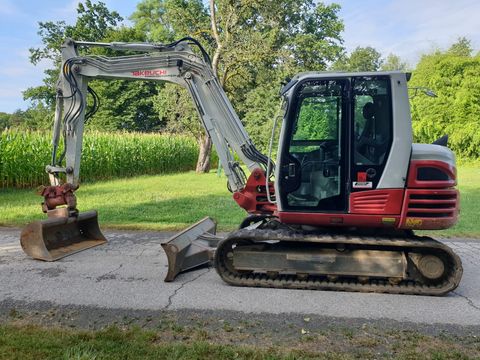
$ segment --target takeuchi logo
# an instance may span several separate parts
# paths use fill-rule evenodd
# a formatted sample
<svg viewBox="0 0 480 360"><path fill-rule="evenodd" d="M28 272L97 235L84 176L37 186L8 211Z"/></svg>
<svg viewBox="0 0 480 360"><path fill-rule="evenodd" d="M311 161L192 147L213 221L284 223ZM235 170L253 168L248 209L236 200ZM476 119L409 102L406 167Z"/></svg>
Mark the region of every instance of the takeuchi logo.
<svg viewBox="0 0 480 360"><path fill-rule="evenodd" d="M167 71L163 69L155 69L153 70L143 70L133 71L132 74L133 76L138 77L155 77L162 76L167 74Z"/></svg>

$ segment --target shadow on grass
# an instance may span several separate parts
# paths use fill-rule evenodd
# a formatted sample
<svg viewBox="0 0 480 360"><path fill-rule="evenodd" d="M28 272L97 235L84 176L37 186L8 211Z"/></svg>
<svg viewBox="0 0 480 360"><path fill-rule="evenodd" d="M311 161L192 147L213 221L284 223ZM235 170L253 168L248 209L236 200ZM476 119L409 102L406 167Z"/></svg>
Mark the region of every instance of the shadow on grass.
<svg viewBox="0 0 480 360"><path fill-rule="evenodd" d="M239 208L235 202L231 198L221 195L210 195L208 196L180 197L173 199L157 199L153 197L151 201L135 202L133 198L131 203L120 202L112 204L100 204L96 209L99 214L99 220L100 224L104 224L108 227L116 227L136 229L145 228L149 229L170 230L178 230L188 226L207 216L211 217L218 223L220 228L226 230L231 230L237 228L240 223L247 214L243 209ZM82 205L82 210L91 210Z"/></svg>
<svg viewBox="0 0 480 360"><path fill-rule="evenodd" d="M229 194L185 196L164 199L161 194L142 194L141 198L138 198L138 191L125 194L120 191L108 190L104 192L97 190L78 194L78 207L81 212L94 209L98 211L100 224L109 227L129 229L172 230L182 229L207 216L214 218L218 223L220 229L227 230L235 229L247 214L243 209L239 208ZM42 199L32 190L0 190L0 226L23 226L32 221L45 219L40 206Z"/></svg>

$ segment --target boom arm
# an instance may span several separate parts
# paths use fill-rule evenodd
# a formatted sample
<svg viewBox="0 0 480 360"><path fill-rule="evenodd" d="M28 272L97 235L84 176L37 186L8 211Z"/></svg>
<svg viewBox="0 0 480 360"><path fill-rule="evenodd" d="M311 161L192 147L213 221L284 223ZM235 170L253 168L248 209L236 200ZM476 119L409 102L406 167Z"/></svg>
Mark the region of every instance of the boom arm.
<svg viewBox="0 0 480 360"><path fill-rule="evenodd" d="M202 50L206 58L202 59L191 50L189 43L194 39L187 39L167 45L161 45L141 43L99 43L66 41L62 48L62 69L58 87L55 119L54 126L52 164L45 168L50 175L51 186L59 185L58 173L65 173L67 183L78 188L84 124L86 117L86 101L87 91L96 95L88 86L88 81L95 78L108 79L151 80L175 83L187 89L194 102L203 124L215 147L228 180L229 188L234 192L242 190L245 186L246 178L238 163L234 160L233 151L251 171L264 168L268 158L256 149L222 88L209 63L208 55ZM142 53L135 55L108 57L102 56L78 56L77 46L99 46L118 50L141 51ZM63 134L65 145L64 153L59 156L57 152L61 132ZM64 157L67 165L61 166Z"/></svg>

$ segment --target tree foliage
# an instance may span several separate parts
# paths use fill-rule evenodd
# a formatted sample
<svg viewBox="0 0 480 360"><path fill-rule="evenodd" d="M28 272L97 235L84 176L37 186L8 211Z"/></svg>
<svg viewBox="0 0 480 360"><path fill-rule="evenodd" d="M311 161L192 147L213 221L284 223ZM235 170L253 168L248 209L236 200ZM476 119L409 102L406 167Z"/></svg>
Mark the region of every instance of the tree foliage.
<svg viewBox="0 0 480 360"><path fill-rule="evenodd" d="M54 67L45 71L44 85L27 89L24 93L24 98L33 100L35 105L39 102L51 107L54 105L55 95L55 87L58 77L61 58L61 46L67 37L77 40L94 41L98 41L105 37L108 30L112 30L123 18L115 11L109 11L105 4L101 2L95 3L90 0L86 0L85 3L79 2L77 6L77 12L78 16L74 25L68 25L63 21L51 22L39 22L39 29L38 33L44 46L30 49L30 61L35 65L44 60L48 60L52 62Z"/></svg>
<svg viewBox="0 0 480 360"><path fill-rule="evenodd" d="M51 127L52 123L52 113L49 108L40 103L25 110L17 110L11 114L0 112L0 131L10 128L18 128L26 130L43 130Z"/></svg>
<svg viewBox="0 0 480 360"><path fill-rule="evenodd" d="M131 16L134 26L146 34L149 41L166 42L188 35L199 39L211 55L214 69L217 73L220 81L248 130L261 149L265 149L270 133L270 127L279 102L278 92L283 79L300 71L313 70L325 70L329 64L335 60L343 49L341 35L344 25L338 17L339 6L334 4L327 5L309 0L284 0L280 1L268 0L217 0L207 6L200 0L144 0L138 4L136 12ZM182 89L167 85L160 89L155 101L158 113L166 122L169 130L194 132L202 142L203 129L199 126L200 122L187 93Z"/></svg>
<svg viewBox="0 0 480 360"><path fill-rule="evenodd" d="M336 4L307 0L141 0L130 18L132 26L120 25L123 20L117 12L108 9L104 3L89 0L78 3L76 20L73 25L62 22L40 22L38 32L43 46L30 49L32 63L37 64L41 61L51 61L54 67L45 71L44 84L25 90L24 97L33 103L29 110L6 114L0 113L0 128L21 126L36 129L51 128L60 56L60 47L66 37L91 41L128 41L168 43L186 36L197 38L211 56L214 70L233 105L258 148L265 151L268 146L273 120L278 113L280 101L278 92L284 79L303 71L321 71L329 69L347 71L407 70L408 65L397 55L391 53L385 58L373 47L358 47L349 54L344 51L342 37L343 23L338 15L340 7ZM435 100L421 95L412 99L413 126L417 141L430 142L448 132L453 147L462 157L480 157L479 122L480 70L479 55L474 56L471 42L465 38L460 38L445 52L439 51L423 56L408 86L428 86L439 95ZM138 81L112 80L106 81L94 80L89 83L100 96L101 108L88 123L91 128L109 130L162 131L193 134L198 140L201 147L210 147L193 103L185 90L177 85ZM116 55L114 51L107 49L89 49L89 54Z"/></svg>
<svg viewBox="0 0 480 360"><path fill-rule="evenodd" d="M426 87L434 91L438 97L434 98L420 95L414 97L411 102L412 106L412 112L413 128L416 141L429 143L446 134L450 136L449 145L459 156L467 158L480 158L480 55L472 56L468 41L462 38L445 52L437 51L431 54L424 55L419 62L408 87Z"/></svg>
<svg viewBox="0 0 480 360"><path fill-rule="evenodd" d="M212 39L210 35L210 24L209 15L202 1L198 0L145 0L138 3L137 9L130 18L133 22L136 29L145 35L147 41L166 44L187 36L195 37L211 52ZM188 132L199 139L204 131L200 125L200 121L190 98L186 90L172 84L164 84L159 86L157 94L152 99L156 113L169 131L181 133Z"/></svg>
<svg viewBox="0 0 480 360"><path fill-rule="evenodd" d="M408 64L402 60L399 56L391 53L387 57L380 67L381 70L388 71L396 70L405 71L408 69Z"/></svg>
<svg viewBox="0 0 480 360"><path fill-rule="evenodd" d="M51 59L57 66L60 59L60 49L66 37L78 40L91 41L97 41L103 38L107 31L111 29L124 19L115 11L110 11L103 2L94 3L90 0L86 0L85 3L79 2L77 6L77 17L75 25L67 25L64 21L50 22L39 22L39 28L38 35L42 38L43 47L30 49L30 61L35 64L44 59Z"/></svg>
<svg viewBox="0 0 480 360"><path fill-rule="evenodd" d="M365 71L378 71L382 65L383 61L379 52L372 47L368 46L366 47L358 47L353 50L350 55L344 54L333 64L333 69L340 71L360 72Z"/></svg>
<svg viewBox="0 0 480 360"><path fill-rule="evenodd" d="M95 80L90 83L91 87L95 89L100 99L100 106L98 111L89 122L90 127L100 130L122 130L148 132L160 129L164 124L158 116L154 106L155 98L160 88L159 84L149 81L107 80ZM145 35L137 29L123 26L119 28L108 30L102 41L111 42L142 42L146 41ZM122 55L129 54L125 52L118 53L109 49L95 49L96 53L107 56Z"/></svg>
<svg viewBox="0 0 480 360"><path fill-rule="evenodd" d="M11 114L6 113L4 112L0 112L0 131L4 129L9 128L11 125L11 120L10 122Z"/></svg>
<svg viewBox="0 0 480 360"><path fill-rule="evenodd" d="M46 59L53 62L54 68L45 71L44 85L27 89L24 93L24 97L32 101L33 105L30 110L39 112L38 116L43 116L44 108L50 108L52 114L55 98L55 89L59 73L58 70L61 59L60 47L67 37L77 40L92 41L146 41L146 35L138 29L117 25L124 19L115 11L110 11L103 2L96 3L88 0L84 3L78 2L76 23L70 26L63 21L39 23L39 34L43 43L43 47L30 49L31 55L30 59L34 64ZM154 98L158 91L158 86L152 83L137 83L121 80L115 80L106 82L95 80L89 84L98 94L102 104L99 110L89 122L91 128L110 130L122 130L151 131L160 127L162 123L158 118L153 106ZM81 49L82 53L92 53L104 55L113 55L112 50L94 48L92 49ZM44 125L49 126L53 118L51 113L50 122Z"/></svg>
<svg viewBox="0 0 480 360"><path fill-rule="evenodd" d="M448 54L458 56L468 57L472 55L473 47L472 49L471 41L464 37L459 37L455 43L451 45L447 52Z"/></svg>

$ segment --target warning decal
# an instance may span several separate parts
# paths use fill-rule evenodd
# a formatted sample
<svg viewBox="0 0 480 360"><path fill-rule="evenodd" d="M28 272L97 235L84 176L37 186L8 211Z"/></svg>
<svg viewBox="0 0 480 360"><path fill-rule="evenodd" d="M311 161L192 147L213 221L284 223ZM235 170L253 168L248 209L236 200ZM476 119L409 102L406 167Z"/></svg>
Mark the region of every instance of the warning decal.
<svg viewBox="0 0 480 360"><path fill-rule="evenodd" d="M373 183L371 182L365 181L363 182L357 181L352 183L354 184L352 185L354 189L371 189L373 187Z"/></svg>

